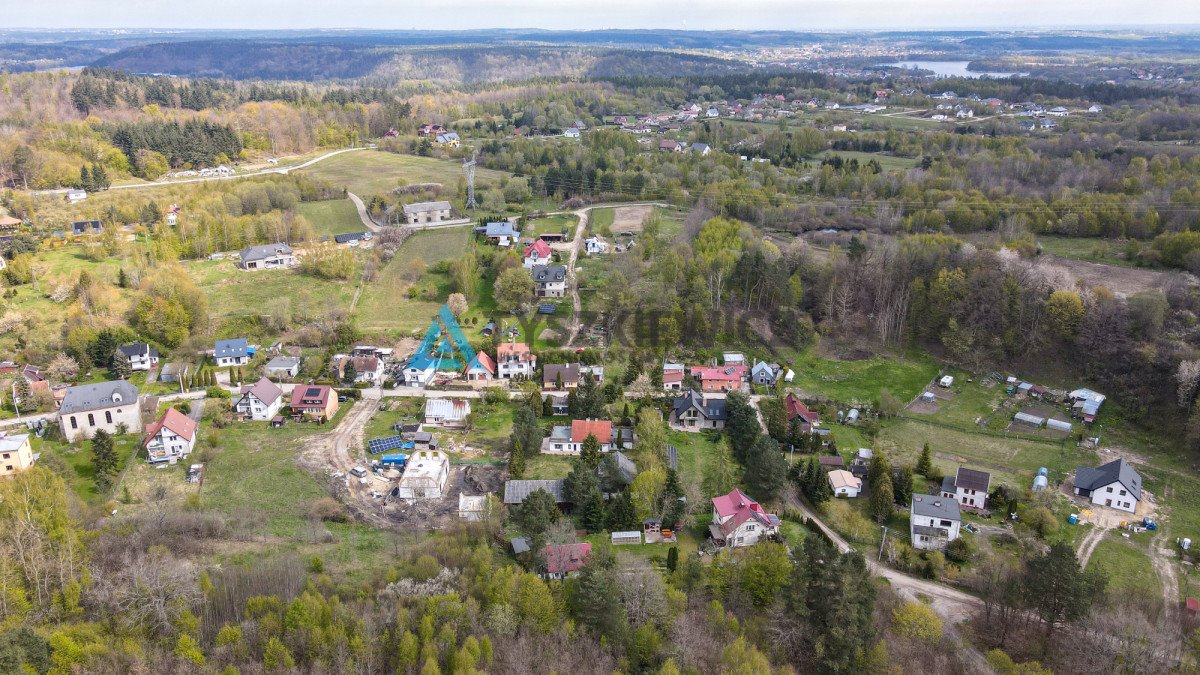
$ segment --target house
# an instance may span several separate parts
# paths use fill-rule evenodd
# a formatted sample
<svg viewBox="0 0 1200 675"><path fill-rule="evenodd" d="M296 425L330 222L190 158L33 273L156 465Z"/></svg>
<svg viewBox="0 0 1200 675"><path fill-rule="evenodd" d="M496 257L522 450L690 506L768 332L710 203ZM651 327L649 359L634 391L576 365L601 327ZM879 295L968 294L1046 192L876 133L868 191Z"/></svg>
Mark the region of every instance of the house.
<svg viewBox="0 0 1200 675"><path fill-rule="evenodd" d="M135 342L135 343L119 346L118 350L128 362L132 371L148 371L158 364L159 358L159 354L156 349L143 342Z"/></svg>
<svg viewBox="0 0 1200 675"><path fill-rule="evenodd" d="M1066 396L1073 402L1072 409L1073 413L1081 417L1085 423L1093 423L1102 403L1106 400L1106 396L1097 392L1084 388L1070 391Z"/></svg>
<svg viewBox="0 0 1200 675"><path fill-rule="evenodd" d="M849 468L850 472L861 478L866 476L873 458L873 450L866 448L859 448L855 455L852 459Z"/></svg>
<svg viewBox="0 0 1200 675"><path fill-rule="evenodd" d="M505 482L503 504L510 506L521 504L531 494L539 490L545 491L552 496L557 504L567 503L564 496L564 479L553 479L551 480L510 480Z"/></svg>
<svg viewBox="0 0 1200 675"><path fill-rule="evenodd" d="M219 367L240 366L248 364L253 356L253 352L249 346L246 338L234 338L236 339L217 340L214 345L213 356L214 363Z"/></svg>
<svg viewBox="0 0 1200 675"><path fill-rule="evenodd" d="M682 390L685 377L685 365L677 363L664 363L662 380L664 390L669 391L677 391Z"/></svg>
<svg viewBox="0 0 1200 675"><path fill-rule="evenodd" d="M850 472L842 469L836 469L828 472L827 479L835 497L840 497L853 498L858 496L862 487L862 480Z"/></svg>
<svg viewBox="0 0 1200 675"><path fill-rule="evenodd" d="M66 198L69 203L74 204L83 201L87 198L87 193L83 190L74 189L72 190L68 190L66 194Z"/></svg>
<svg viewBox="0 0 1200 675"><path fill-rule="evenodd" d="M592 237L585 240L585 255L603 254L607 253L609 249L608 243L596 237Z"/></svg>
<svg viewBox="0 0 1200 675"><path fill-rule="evenodd" d="M580 130L572 127L565 130L563 136L567 138L578 139L580 138Z"/></svg>
<svg viewBox="0 0 1200 675"><path fill-rule="evenodd" d="M531 377L536 369L537 357L532 354L528 345L524 343L509 342L497 345L497 373L500 379L526 378Z"/></svg>
<svg viewBox="0 0 1200 675"><path fill-rule="evenodd" d="M773 386L782 374L782 369L778 364L759 361L751 368L751 381L755 384L767 386Z"/></svg>
<svg viewBox="0 0 1200 675"><path fill-rule="evenodd" d="M707 399L693 390L689 390L681 396L674 399L669 420L671 426L690 431L705 429L723 429L727 418L726 403L724 399Z"/></svg>
<svg viewBox="0 0 1200 675"><path fill-rule="evenodd" d="M448 455L438 450L423 450L415 453L406 461L404 471L398 484L398 497L410 503L420 499L440 499L445 491L448 479L450 463Z"/></svg>
<svg viewBox="0 0 1200 675"><path fill-rule="evenodd" d="M550 436L543 440L541 451L552 454L568 454L577 455L581 453L586 439L590 436L594 436L600 444L600 452L611 452L614 448L614 439L619 433L614 427L611 421L603 420L573 420L570 426L553 426Z"/></svg>
<svg viewBox="0 0 1200 675"><path fill-rule="evenodd" d="M722 354L722 363L727 366L736 365L746 366L746 359L743 353L736 352L726 352Z"/></svg>
<svg viewBox="0 0 1200 675"><path fill-rule="evenodd" d="M353 383L360 383L377 384L382 382L385 373L383 360L375 356L343 356L337 360L335 368L339 379L346 380L345 372L347 367L353 368L354 375Z"/></svg>
<svg viewBox="0 0 1200 675"><path fill-rule="evenodd" d="M444 126L440 124L423 124L418 131L418 135L422 137L436 136L445 132L446 130Z"/></svg>
<svg viewBox="0 0 1200 675"><path fill-rule="evenodd" d="M468 381L477 382L488 382L495 378L496 374L496 364L487 353L482 351L477 353L475 357L467 366L465 372L465 376Z"/></svg>
<svg viewBox="0 0 1200 675"><path fill-rule="evenodd" d="M447 147L456 148L460 146L461 140L459 136L456 132L445 132L436 136L435 143L440 146Z"/></svg>
<svg viewBox="0 0 1200 675"><path fill-rule="evenodd" d="M283 389L264 376L253 385L244 385L240 391L240 396L234 404L234 409L237 414L254 421L268 421L277 415L283 403Z"/></svg>
<svg viewBox="0 0 1200 675"><path fill-rule="evenodd" d="M239 265L242 269L249 270L274 269L290 268L297 264L297 259L289 245L281 242L271 244L250 246L239 252Z"/></svg>
<svg viewBox="0 0 1200 675"><path fill-rule="evenodd" d="M72 223L72 234L76 236L91 235L99 235L103 230L103 226L100 220L89 220L85 221L76 221Z"/></svg>
<svg viewBox="0 0 1200 675"><path fill-rule="evenodd" d="M707 156L711 152L711 148L709 145L702 143L693 143L688 147L689 152L703 156Z"/></svg>
<svg viewBox="0 0 1200 675"><path fill-rule="evenodd" d="M543 369L543 388L560 390L577 388L580 380L580 363L570 364L546 364Z"/></svg>
<svg viewBox="0 0 1200 675"><path fill-rule="evenodd" d="M753 545L763 538L772 536L777 533L781 521L777 515L768 513L755 501L747 496L737 488L729 493L712 499L713 508L712 519L709 528L712 539L720 545L731 547L741 547Z"/></svg>
<svg viewBox="0 0 1200 675"><path fill-rule="evenodd" d="M910 512L910 537L913 548L924 550L943 550L947 544L960 536L961 514L958 501L923 494L913 494Z"/></svg>
<svg viewBox="0 0 1200 675"><path fill-rule="evenodd" d="M422 202L403 205L403 212L408 224L420 224L437 223L450 219L452 207L448 201L437 201L433 202Z"/></svg>
<svg viewBox="0 0 1200 675"><path fill-rule="evenodd" d="M1064 107L1060 106L1056 106L1046 111L1047 115L1055 117L1065 117L1069 116L1069 111Z"/></svg>
<svg viewBox="0 0 1200 675"><path fill-rule="evenodd" d="M169 362L162 365L159 372L158 379L162 382L170 382L175 383L180 382L181 377L190 369L190 364L179 362Z"/></svg>
<svg viewBox="0 0 1200 675"><path fill-rule="evenodd" d="M546 563L546 571L543 578L559 580L564 579L583 568L591 551L591 544L586 542L579 543L550 545L545 546L542 552Z"/></svg>
<svg viewBox="0 0 1200 675"><path fill-rule="evenodd" d="M279 378L285 378L289 379L294 378L298 375L301 364L301 357L286 356L280 355L273 358L266 364L265 371L268 376Z"/></svg>
<svg viewBox="0 0 1200 675"><path fill-rule="evenodd" d="M335 243L340 244L345 244L349 246L358 246L360 241L368 241L373 238L370 232L361 232L339 233L334 236Z"/></svg>
<svg viewBox="0 0 1200 675"><path fill-rule="evenodd" d="M535 284L535 296L541 298L560 298L565 296L566 290L567 268L563 266L538 265L531 268L531 274Z"/></svg>
<svg viewBox="0 0 1200 675"><path fill-rule="evenodd" d="M465 424L467 418L471 413L470 401L466 399L455 399L429 398L426 402L424 417L425 424L445 426L461 426Z"/></svg>
<svg viewBox="0 0 1200 675"><path fill-rule="evenodd" d="M675 152L682 152L686 149L686 145L673 140L663 140L659 142L658 148L660 151Z"/></svg>
<svg viewBox="0 0 1200 675"><path fill-rule="evenodd" d="M0 432L0 478L11 476L26 469L36 461L32 451L30 440L30 434L10 434L6 432Z"/></svg>
<svg viewBox="0 0 1200 675"><path fill-rule="evenodd" d="M792 420L799 418L800 430L805 433L811 433L815 427L819 426L820 420L817 413L808 409L806 405L797 397L793 394L789 393L785 398L785 408L787 418L790 426Z"/></svg>
<svg viewBox="0 0 1200 675"><path fill-rule="evenodd" d="M537 266L545 266L551 261L552 251L548 243L540 238L525 247L523 267L527 269L531 269Z"/></svg>
<svg viewBox="0 0 1200 675"><path fill-rule="evenodd" d="M715 118L719 117L719 111L715 108L710 108L706 109L705 116L708 118Z"/></svg>
<svg viewBox="0 0 1200 675"><path fill-rule="evenodd" d="M137 387L127 381L119 380L68 387L59 409L59 424L64 437L70 442L90 437L99 429L115 435L123 431L138 430L142 427Z"/></svg>
<svg viewBox="0 0 1200 675"><path fill-rule="evenodd" d="M985 507L990 487L990 473L982 471L960 467L955 476L947 476L943 478L941 489L941 496L955 500L962 506L980 509Z"/></svg>
<svg viewBox="0 0 1200 675"><path fill-rule="evenodd" d="M332 388L327 385L305 385L295 387L292 392L290 403L293 415L326 420L330 419L335 415L338 408L338 397Z"/></svg>
<svg viewBox="0 0 1200 675"><path fill-rule="evenodd" d="M549 393L543 394L543 402L549 399L551 407L552 414L556 416L564 416L569 414L569 400L566 394L556 395Z"/></svg>
<svg viewBox="0 0 1200 675"><path fill-rule="evenodd" d="M706 393L724 393L732 391L741 391L747 370L745 364L712 367L695 367L691 368L691 374L699 383L702 391Z"/></svg>
<svg viewBox="0 0 1200 675"><path fill-rule="evenodd" d="M1142 494L1142 480L1140 476L1125 459L1121 458L1095 468L1079 467L1076 472L1074 480L1074 494L1089 498L1092 503L1128 512L1135 513Z"/></svg>
<svg viewBox="0 0 1200 675"><path fill-rule="evenodd" d="M1098 105L1092 105L1087 109L1087 113L1092 114L1098 114L1103 112L1103 108Z"/></svg>
<svg viewBox="0 0 1200 675"><path fill-rule="evenodd" d="M510 243L518 240L520 236L520 232L514 228L512 223L508 221L501 222L490 222L480 228L476 228L476 232L481 234L490 242L502 247L508 247Z"/></svg>
<svg viewBox="0 0 1200 675"><path fill-rule="evenodd" d="M195 420L174 408L167 408L161 417L146 429L146 438L143 444L147 452L149 464L155 464L166 462L173 463L189 455L195 445L197 424Z"/></svg>

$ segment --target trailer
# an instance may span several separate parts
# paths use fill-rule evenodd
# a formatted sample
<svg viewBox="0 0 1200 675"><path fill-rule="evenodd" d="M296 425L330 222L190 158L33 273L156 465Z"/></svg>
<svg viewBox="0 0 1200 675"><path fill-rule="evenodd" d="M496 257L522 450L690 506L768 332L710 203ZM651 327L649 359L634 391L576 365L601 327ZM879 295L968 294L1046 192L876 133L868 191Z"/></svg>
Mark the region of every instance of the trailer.
<svg viewBox="0 0 1200 675"><path fill-rule="evenodd" d="M388 455L385 455L380 458L380 465L387 467L392 467L403 468L407 462L408 456L407 454L392 454Z"/></svg>

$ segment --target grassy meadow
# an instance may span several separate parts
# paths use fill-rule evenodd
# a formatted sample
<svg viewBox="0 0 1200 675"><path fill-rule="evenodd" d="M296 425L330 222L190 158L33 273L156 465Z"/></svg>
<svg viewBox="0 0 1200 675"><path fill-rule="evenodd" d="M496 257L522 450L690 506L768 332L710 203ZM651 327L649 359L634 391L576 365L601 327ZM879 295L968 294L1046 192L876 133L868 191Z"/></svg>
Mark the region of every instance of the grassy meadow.
<svg viewBox="0 0 1200 675"><path fill-rule="evenodd" d="M447 189L454 189L463 175L461 163L456 161L381 152L348 152L329 158L299 171L303 174L346 189L362 197L386 193L399 186L420 183L438 183ZM476 173L477 189L496 182L507 174L501 172L477 167Z"/></svg>

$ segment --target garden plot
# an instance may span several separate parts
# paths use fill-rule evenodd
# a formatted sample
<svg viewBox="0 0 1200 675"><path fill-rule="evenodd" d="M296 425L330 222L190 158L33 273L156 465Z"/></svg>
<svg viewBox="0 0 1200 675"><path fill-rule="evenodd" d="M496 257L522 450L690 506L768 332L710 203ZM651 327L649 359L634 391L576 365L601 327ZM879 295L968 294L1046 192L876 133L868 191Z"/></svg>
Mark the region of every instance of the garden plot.
<svg viewBox="0 0 1200 675"><path fill-rule="evenodd" d="M906 408L911 413L923 415L932 415L936 413L947 403L955 399L957 395L953 390L937 386L935 382L928 387L917 396Z"/></svg>
<svg viewBox="0 0 1200 675"><path fill-rule="evenodd" d="M610 230L615 234L625 232L640 233L646 220L654 207L650 205L638 205L636 206L626 206L614 208L613 221Z"/></svg>
<svg viewBox="0 0 1200 675"><path fill-rule="evenodd" d="M1057 440L1068 437L1076 428L1077 422L1058 408L1046 403L1027 402L1023 405L1015 406L1020 409L1012 418L1005 430L1009 432L1035 435ZM1064 423L1072 425L1070 429L1054 428L1053 423Z"/></svg>

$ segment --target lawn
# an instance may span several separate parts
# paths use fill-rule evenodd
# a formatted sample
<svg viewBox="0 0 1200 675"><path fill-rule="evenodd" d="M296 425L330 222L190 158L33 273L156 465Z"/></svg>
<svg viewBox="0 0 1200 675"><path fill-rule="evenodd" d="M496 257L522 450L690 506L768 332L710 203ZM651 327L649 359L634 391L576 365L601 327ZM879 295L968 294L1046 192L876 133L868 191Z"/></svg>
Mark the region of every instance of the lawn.
<svg viewBox="0 0 1200 675"><path fill-rule="evenodd" d="M1109 532L1103 538L1088 561L1088 570L1101 570L1108 578L1107 591L1127 594L1147 598L1161 597L1162 590L1157 576L1153 569L1147 550L1148 534L1134 535L1129 539L1124 539L1119 532Z"/></svg>
<svg viewBox="0 0 1200 675"><path fill-rule="evenodd" d="M70 471L64 478L69 486L84 503L93 506L102 505L112 494L100 490L95 481L95 472L92 465L91 441L83 441L74 445L63 442L52 442L32 436L31 441L34 454L56 455L65 461ZM121 436L114 436L114 447L118 456L118 478L139 447L140 435L135 433Z"/></svg>
<svg viewBox="0 0 1200 675"><path fill-rule="evenodd" d="M1090 262L1129 267L1137 266L1135 262L1128 260L1124 257L1126 242L1122 240L1113 240L1101 238L1039 236L1037 240L1044 253L1052 254L1064 258L1076 259Z"/></svg>
<svg viewBox="0 0 1200 675"><path fill-rule="evenodd" d="M543 217L529 220L527 226L532 231L526 231L523 235L532 236L536 235L561 233L566 232L568 239L573 238L574 229L578 223L578 218L573 215L564 214Z"/></svg>
<svg viewBox="0 0 1200 675"><path fill-rule="evenodd" d="M462 255L470 244L470 228L462 227L419 232L409 238L390 262L379 270L375 281L365 287L355 312L363 330L411 332L424 331L449 295L450 283L448 274L434 272L428 269L416 284L418 288L433 288L432 299L410 298L407 291L413 284L405 279L404 275L413 259L421 259L430 269L439 261L456 258Z"/></svg>
<svg viewBox="0 0 1200 675"><path fill-rule="evenodd" d="M451 190L455 189L459 179L463 174L461 163L456 161L380 152L365 151L345 153L330 158L299 171L304 174L356 193L361 197L386 193L399 186L421 183L438 183ZM482 168L476 168L476 187L477 191L499 182L506 173Z"/></svg>
<svg viewBox="0 0 1200 675"><path fill-rule="evenodd" d="M611 207L595 208L589 212L589 229L593 232L599 233L605 236L609 236L615 215L615 210Z"/></svg>
<svg viewBox="0 0 1200 675"><path fill-rule="evenodd" d="M296 212L304 217L313 227L314 233L319 237L331 237L338 234L360 232L365 228L353 203L348 199L302 202L296 206Z"/></svg>
<svg viewBox="0 0 1200 675"><path fill-rule="evenodd" d="M214 318L273 315L277 314L306 316L322 313L334 308L348 308L354 293L355 283L350 281L325 280L303 275L297 270L240 271L232 260L204 261L187 262L186 268L192 278L208 297L210 313Z"/></svg>
<svg viewBox="0 0 1200 675"><path fill-rule="evenodd" d="M526 459L526 466L524 478L532 480L536 479L547 480L564 478L570 473L572 457L539 453Z"/></svg>
<svg viewBox="0 0 1200 675"><path fill-rule="evenodd" d="M872 160L876 160L884 171L906 170L915 167L918 161L914 159L894 156L889 154L838 150L826 150L815 157L817 162L836 155L847 161L854 159L858 160L860 166L865 165Z"/></svg>
<svg viewBox="0 0 1200 675"><path fill-rule="evenodd" d="M927 355L912 356L880 355L854 360L842 360L826 358L809 349L795 358L796 379L791 385L811 394L823 396L845 403L867 403L877 401L881 390L885 389L906 402L917 396L938 372L938 364Z"/></svg>

